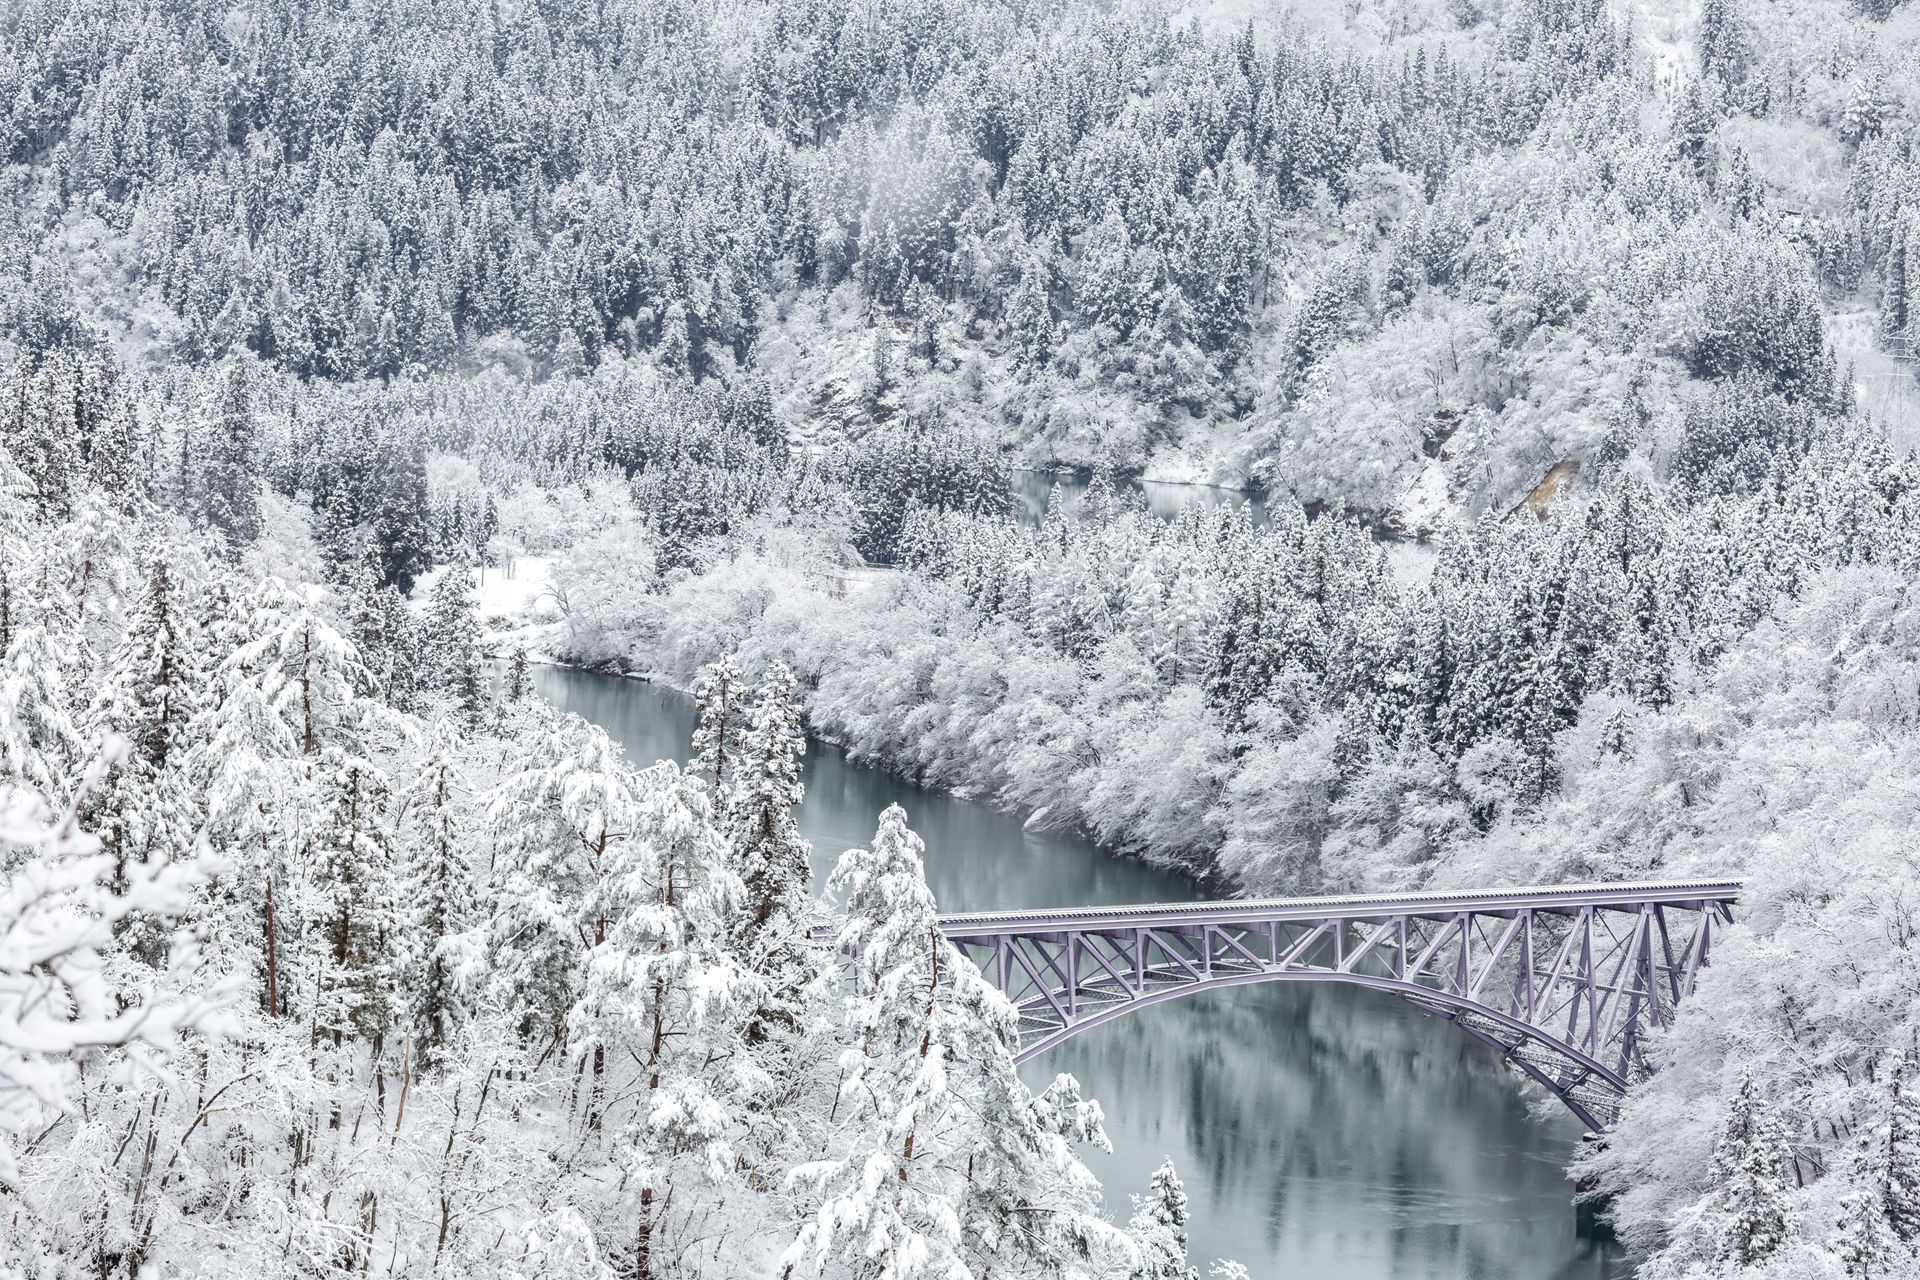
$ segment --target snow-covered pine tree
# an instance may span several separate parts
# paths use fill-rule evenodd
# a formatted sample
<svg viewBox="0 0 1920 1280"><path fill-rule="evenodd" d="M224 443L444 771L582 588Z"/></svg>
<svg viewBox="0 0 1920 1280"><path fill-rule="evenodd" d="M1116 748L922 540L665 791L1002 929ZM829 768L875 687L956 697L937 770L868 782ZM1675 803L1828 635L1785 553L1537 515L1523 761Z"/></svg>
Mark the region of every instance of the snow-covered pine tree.
<svg viewBox="0 0 1920 1280"><path fill-rule="evenodd" d="M936 928L937 909L924 877L923 846L897 805L884 812L871 847L847 851L831 876L828 890L843 906L836 944L854 969L843 1024L842 1084L827 1158L795 1168L788 1182L819 1197L782 1262L796 1271L820 1275L842 1265L862 1274L925 1278L983 1272L1051 1274L1119 1238L1099 1217L1097 1185L1073 1153L1073 1141L1104 1142L1097 1106L1083 1101L1069 1076L1035 1099L1014 1068L1015 1014L1006 1000Z"/></svg>
<svg viewBox="0 0 1920 1280"><path fill-rule="evenodd" d="M504 692L505 701L511 705L517 705L529 697L532 691L532 683L527 652L524 646L515 648L510 660Z"/></svg>
<svg viewBox="0 0 1920 1280"><path fill-rule="evenodd" d="M382 584L377 558L370 547L361 547L359 562L346 575L344 586L346 594L345 609L349 633L367 669L374 676L386 700L397 710L414 711L423 692L433 686L432 673L421 672L423 636L429 621L416 616L396 587Z"/></svg>
<svg viewBox="0 0 1920 1280"><path fill-rule="evenodd" d="M320 514L316 539L322 570L329 582L350 582L356 566L364 564L369 558L369 550L360 531L354 524L348 508L349 498L345 484L334 487Z"/></svg>
<svg viewBox="0 0 1920 1280"><path fill-rule="evenodd" d="M1051 272L1039 251L1029 251L1022 263L1018 283L1008 296L1004 319L1009 350L1022 369L1043 370L1051 358L1056 337L1051 298Z"/></svg>
<svg viewBox="0 0 1920 1280"><path fill-rule="evenodd" d="M147 583L128 621L125 636L114 651L85 720L93 741L115 732L125 735L131 745L124 764L97 791L88 816L107 846L119 860L145 860L150 850L163 846L184 850L199 822L179 768L183 738L206 679L204 654L192 627L192 615L177 598L172 571L164 552L150 563Z"/></svg>
<svg viewBox="0 0 1920 1280"><path fill-rule="evenodd" d="M431 562L430 541L426 519L428 492L425 454L417 444L403 442L387 451L377 478L372 535L383 582L403 596L410 593L418 576L425 571Z"/></svg>
<svg viewBox="0 0 1920 1280"><path fill-rule="evenodd" d="M749 726L747 693L735 656L727 653L703 669L694 687L697 722L692 741L693 760L690 772L706 781L713 794L716 808L723 813L730 809L729 796L743 764L741 746Z"/></svg>
<svg viewBox="0 0 1920 1280"><path fill-rule="evenodd" d="M405 801L405 861L402 904L405 920L406 969L403 992L406 1015L419 1062L436 1065L468 1010L462 973L478 963L478 945L468 931L478 924L478 902L468 850L468 829L463 808L468 801L457 762L461 745L452 727L443 721L435 727L426 759Z"/></svg>
<svg viewBox="0 0 1920 1280"><path fill-rule="evenodd" d="M81 661L66 642L71 636L37 625L17 627L8 650L0 658L0 778L28 786L58 804L68 799L64 789L84 751L68 687L68 672L77 672Z"/></svg>
<svg viewBox="0 0 1920 1280"><path fill-rule="evenodd" d="M462 565L448 566L434 585L427 605L423 646L434 674L437 691L451 701L464 726L471 727L478 724L485 710L486 694L479 643L481 632L472 573Z"/></svg>
<svg viewBox="0 0 1920 1280"><path fill-rule="evenodd" d="M793 673L783 662L771 665L754 695L751 727L741 741L728 818L736 865L745 890L737 945L745 962L766 984L762 999L748 1025L748 1038L756 1044L793 1031L799 1025L801 993L810 977L805 933L810 925L809 845L800 835L794 811L805 795L800 775L805 742ZM717 693L708 706L718 707Z"/></svg>
<svg viewBox="0 0 1920 1280"><path fill-rule="evenodd" d="M1130 1280L1195 1280L1196 1272L1188 1263L1188 1196L1169 1157L1153 1174L1147 1194L1132 1196L1133 1212L1126 1229L1141 1257L1138 1265L1132 1270Z"/></svg>
<svg viewBox="0 0 1920 1280"><path fill-rule="evenodd" d="M378 726L396 726L398 720L376 699L377 684L362 662L357 646L319 616L319 589L291 590L277 580L272 580L235 603L234 644L215 673L213 701L224 702L239 685L250 685L273 715L295 734L298 755L310 756L329 744L351 753L364 735Z"/></svg>
<svg viewBox="0 0 1920 1280"><path fill-rule="evenodd" d="M1760 1096L1752 1071L1743 1072L1727 1109L1709 1176L1713 1189L1709 1213L1715 1230L1715 1255L1722 1264L1742 1269L1772 1256L1787 1240L1789 1178L1787 1141L1768 1101Z"/></svg>
<svg viewBox="0 0 1920 1280"><path fill-rule="evenodd" d="M488 890L490 982L502 1007L515 1011L523 1034L531 1040L563 1041L568 1013L582 996L587 952L604 942L611 921L598 909L601 882L618 864L615 851L641 828L635 776L610 738L601 730L570 716L546 729L522 757L521 769L501 782L490 795L487 818L494 834L493 874Z"/></svg>
<svg viewBox="0 0 1920 1280"><path fill-rule="evenodd" d="M259 537L262 521L259 496L260 453L250 377L244 363L235 360L229 368L212 419L204 426L205 442L199 452L199 474L194 477L201 520L221 534L230 553L236 553Z"/></svg>
<svg viewBox="0 0 1920 1280"><path fill-rule="evenodd" d="M569 1014L569 1045L577 1061L591 1066L594 1088L584 1107L584 1127L607 1134L609 1162L623 1174L615 1218L620 1234L634 1242L633 1275L654 1277L662 1257L684 1258L698 1237L676 1238L676 1231L697 1221L705 1190L730 1181L737 1165L747 1104L766 1095L771 1084L749 1055L738 1052L743 1020L757 1005L761 985L741 965L732 948L732 925L744 893L704 787L669 761L636 776L639 829L613 848L593 891L592 914L609 925L589 954L580 996Z"/></svg>
<svg viewBox="0 0 1920 1280"><path fill-rule="evenodd" d="M1887 1154L1886 1217L1900 1239L1910 1244L1920 1244L1920 1047L1909 1046L1890 1083L1889 1111L1886 1142Z"/></svg>
<svg viewBox="0 0 1920 1280"><path fill-rule="evenodd" d="M333 748L325 751L317 765L324 811L315 835L305 885L311 897L304 905L310 934L313 1005L310 1019L318 1034L329 1035L337 1046L349 1037L379 1045L394 1022L407 932L400 908L390 811L391 787L384 773L367 761Z"/></svg>
<svg viewBox="0 0 1920 1280"><path fill-rule="evenodd" d="M1904 1248L1887 1215L1887 1172L1884 1146L1869 1135L1863 1142L1845 1176L1849 1187L1840 1199L1840 1219L1831 1238L1831 1246L1847 1276L1860 1280L1880 1280L1888 1276Z"/></svg>

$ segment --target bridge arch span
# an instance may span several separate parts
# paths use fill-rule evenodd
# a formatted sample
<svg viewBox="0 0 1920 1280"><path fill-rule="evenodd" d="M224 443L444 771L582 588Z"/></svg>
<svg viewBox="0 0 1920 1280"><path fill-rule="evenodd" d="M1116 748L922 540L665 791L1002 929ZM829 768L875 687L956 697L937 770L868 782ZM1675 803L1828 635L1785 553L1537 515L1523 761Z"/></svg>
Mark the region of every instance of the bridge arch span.
<svg viewBox="0 0 1920 1280"><path fill-rule="evenodd" d="M1268 981L1341 982L1391 994L1463 1028L1556 1096L1592 1130L1611 1126L1627 1087L1648 1072L1645 1037L1667 1024L1709 957L1714 929L1730 921L1740 885L1733 881L1686 881L1441 893L1164 904L943 917L940 928L1011 1000L1019 1013L1023 1062L1084 1031L1139 1009L1201 991Z"/></svg>

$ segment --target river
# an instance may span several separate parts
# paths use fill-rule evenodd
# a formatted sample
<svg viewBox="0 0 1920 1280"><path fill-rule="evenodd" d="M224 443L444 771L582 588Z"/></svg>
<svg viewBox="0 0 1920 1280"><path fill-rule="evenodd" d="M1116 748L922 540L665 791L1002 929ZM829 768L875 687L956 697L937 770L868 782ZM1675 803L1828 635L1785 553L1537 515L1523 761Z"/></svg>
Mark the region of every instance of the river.
<svg viewBox="0 0 1920 1280"><path fill-rule="evenodd" d="M1259 527L1269 523L1263 496L1244 490L1216 486L1130 479L1123 482L1128 490L1137 495L1152 514L1164 520L1173 521L1185 506L1197 503L1205 507L1247 505L1252 522ZM1090 488L1090 478L1073 473L1018 470L1013 475L1014 515L1022 524L1037 525L1043 522L1056 492L1064 503L1077 502Z"/></svg>
<svg viewBox="0 0 1920 1280"><path fill-rule="evenodd" d="M1172 1156L1192 1199L1191 1256L1203 1277L1213 1258L1236 1258L1261 1280L1619 1280L1632 1271L1615 1246L1579 1235L1564 1173L1581 1131L1571 1117L1535 1118L1491 1050L1379 993L1322 985L1275 983L1236 988L1161 1004L1085 1033L1030 1064L1024 1072L1035 1087L1066 1070L1104 1107L1114 1152L1086 1152L1118 1221L1164 1156ZM943 908L956 911L1194 899L1196 885L1066 834L1029 831L1012 815L852 762L836 747L810 744L800 818L818 883L844 849L868 842L881 809L898 801L927 845L927 877ZM656 685L559 668L540 668L537 686L552 702L605 728L637 763L685 757L694 719L690 699Z"/></svg>

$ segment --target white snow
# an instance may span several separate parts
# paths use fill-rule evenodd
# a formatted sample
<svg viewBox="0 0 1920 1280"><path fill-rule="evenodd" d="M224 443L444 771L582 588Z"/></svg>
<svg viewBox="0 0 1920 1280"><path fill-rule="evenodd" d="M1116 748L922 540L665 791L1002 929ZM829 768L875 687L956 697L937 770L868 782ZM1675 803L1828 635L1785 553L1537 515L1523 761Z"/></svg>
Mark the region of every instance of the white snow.
<svg viewBox="0 0 1920 1280"><path fill-rule="evenodd" d="M554 564L553 556L511 556L502 564L477 570L479 581L474 595L482 622L495 627L510 623L526 624L551 622L559 617L558 604L549 590ZM436 566L417 578L410 600L415 610L423 610L435 584L445 571L445 566Z"/></svg>

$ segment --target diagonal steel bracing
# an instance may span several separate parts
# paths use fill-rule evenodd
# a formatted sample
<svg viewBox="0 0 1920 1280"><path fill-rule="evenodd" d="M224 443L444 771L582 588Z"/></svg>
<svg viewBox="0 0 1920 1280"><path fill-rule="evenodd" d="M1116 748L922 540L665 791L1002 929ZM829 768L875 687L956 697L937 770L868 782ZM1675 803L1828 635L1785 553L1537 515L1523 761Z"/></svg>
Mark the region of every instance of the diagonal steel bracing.
<svg viewBox="0 0 1920 1280"><path fill-rule="evenodd" d="M1116 907L958 915L941 918L940 927L1013 1002L1020 1015L1021 1060L1134 1009L1190 993L1258 981L1338 981L1391 993L1487 1042L1596 1130L1613 1123L1626 1087L1649 1072L1644 1046L1650 1032L1666 1027L1709 956L1712 931L1730 921L1741 885L1733 881L1676 882Z"/></svg>

